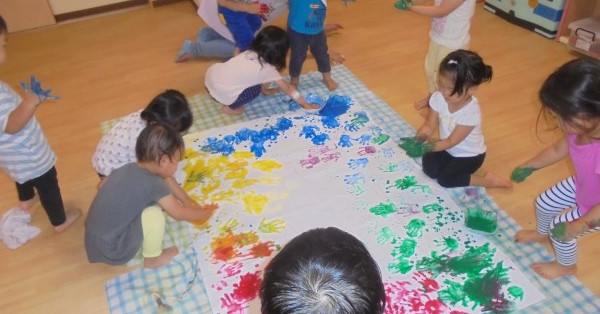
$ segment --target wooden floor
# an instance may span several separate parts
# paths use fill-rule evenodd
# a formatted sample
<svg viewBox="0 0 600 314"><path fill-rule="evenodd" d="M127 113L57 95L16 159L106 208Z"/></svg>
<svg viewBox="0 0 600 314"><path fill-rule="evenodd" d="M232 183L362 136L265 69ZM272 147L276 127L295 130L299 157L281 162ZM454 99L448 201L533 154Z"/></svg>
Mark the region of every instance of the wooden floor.
<svg viewBox="0 0 600 314"><path fill-rule="evenodd" d="M98 179L91 166L91 156L100 137L99 122L125 115L146 106L152 97L167 88L178 89L188 95L204 92L203 81L205 69L215 60L198 60L176 65L173 61L184 40L194 38L201 23L191 2L180 2L154 8L142 7L136 10L41 29L10 34L8 42L8 60L0 69L0 78L18 90L18 82L34 74L62 100L43 104L36 115L59 158L57 167L62 194L67 206L80 208L86 213L93 197ZM471 49L478 51L494 70L493 82L481 86L477 95L482 105L484 120L483 126L488 150L485 167L507 178L513 168L553 141L558 132L535 129L539 106L536 94L541 83L551 71L574 56L563 45L510 24L487 12L478 4L472 27ZM341 1L330 1L327 21L340 23L346 28L329 38L329 47L346 55L346 66L412 125L417 128L422 120L412 107L413 101L424 96L426 85L423 69L423 61L428 42L430 19L394 9L391 1L363 1L349 2L347 9ZM83 244L83 219L64 233L55 235L43 210L39 207L31 222L42 229L42 234L14 252L0 245L0 313L104 313L108 312L104 289L104 281L132 269L87 263ZM533 177L509 190L489 190L495 201L525 228L535 228L533 201L537 194L572 172L568 162L562 162L535 173ZM600 259L600 246L592 244L597 234L580 239L579 279L600 296L600 268L596 265ZM13 183L5 175L0 175L0 211L5 211L17 204L17 198ZM304 70L315 70L314 61L308 61Z"/></svg>

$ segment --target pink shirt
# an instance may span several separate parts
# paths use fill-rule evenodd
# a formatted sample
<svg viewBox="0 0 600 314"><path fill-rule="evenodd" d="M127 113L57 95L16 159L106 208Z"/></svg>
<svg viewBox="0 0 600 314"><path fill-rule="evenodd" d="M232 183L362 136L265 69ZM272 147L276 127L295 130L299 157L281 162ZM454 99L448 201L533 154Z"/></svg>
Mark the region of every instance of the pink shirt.
<svg viewBox="0 0 600 314"><path fill-rule="evenodd" d="M600 140L589 144L580 145L576 143L577 137L575 134L567 134L566 137L568 144L569 152L575 172L576 201L580 209L580 213L583 215L591 208L600 203Z"/></svg>

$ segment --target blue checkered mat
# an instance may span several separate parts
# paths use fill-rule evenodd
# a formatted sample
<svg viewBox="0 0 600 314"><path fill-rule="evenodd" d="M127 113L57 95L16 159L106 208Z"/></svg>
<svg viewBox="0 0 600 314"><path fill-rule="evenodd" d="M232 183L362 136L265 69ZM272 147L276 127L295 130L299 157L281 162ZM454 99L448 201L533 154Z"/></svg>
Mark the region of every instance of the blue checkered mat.
<svg viewBox="0 0 600 314"><path fill-rule="evenodd" d="M173 263L157 270L139 269L106 282L106 293L111 313L211 313L210 306L199 271L195 271L195 251L188 249L176 257ZM529 278L546 297L544 301L526 308L523 313L600 313L600 299L583 285L575 277L570 276L550 281L539 277L528 266L534 262L549 261L554 258L540 244L516 245L513 240L513 235L521 228L486 194L484 189L477 189L483 200L477 204L483 209L496 211L498 218L498 233L489 236L489 241L496 245L515 261ZM332 75L339 84L338 94L350 96L369 111L369 116L397 142L400 138L414 135L414 129L383 101L372 92L344 66L340 65L332 68ZM194 124L190 130L194 132L284 112L289 110L288 98L281 93L271 96L261 96L246 107L243 115L238 117L227 116L220 113L220 105L206 95L197 95L189 98L194 116ZM299 88L303 94L310 93L324 97L329 94L322 82L322 76L318 73L313 72L302 76ZM169 220L168 236L166 245L177 244L181 250L190 246L190 235L185 233L184 223ZM465 188L449 189L450 196L462 207L466 207ZM116 120L102 123L101 127L105 132Z"/></svg>

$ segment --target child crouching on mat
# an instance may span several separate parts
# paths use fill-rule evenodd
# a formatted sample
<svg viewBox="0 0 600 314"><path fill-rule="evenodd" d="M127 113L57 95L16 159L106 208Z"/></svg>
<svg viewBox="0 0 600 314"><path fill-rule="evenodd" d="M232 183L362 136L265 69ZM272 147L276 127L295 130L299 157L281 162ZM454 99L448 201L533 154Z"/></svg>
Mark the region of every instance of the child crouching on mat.
<svg viewBox="0 0 600 314"><path fill-rule="evenodd" d="M563 180L539 195L535 201L537 230L522 230L516 233L515 240L519 243L542 242L550 238L556 257L555 261L533 264L532 268L538 275L550 279L574 274L577 270L577 239L583 235L600 230L600 61L586 56L564 64L546 79L539 93L543 112L549 113L557 122L559 128L564 132L564 136L556 142L516 169L510 177L517 182L521 182L535 170L548 166L570 156L575 174Z"/></svg>
<svg viewBox="0 0 600 314"><path fill-rule="evenodd" d="M479 186L486 187L512 187L512 182L501 178L490 172L486 172L482 175L475 172L483 165L486 149L481 128L481 110L477 99L473 94L479 85L492 79L492 68L484 63L480 56L472 51L464 50L457 50L449 54L444 58L439 66L438 84L439 88L429 99L430 110L425 122L418 130L415 138L420 141L428 140L429 151L423 155L422 164L424 173L437 181L443 187ZM435 141L429 140L433 133L439 129L440 140Z"/></svg>
<svg viewBox="0 0 600 314"><path fill-rule="evenodd" d="M225 62L212 65L207 71L205 77L205 86L212 97L217 101L222 104L221 111L226 114L242 114L244 105L256 98L261 93L263 84L274 82L282 91L293 99L305 109L316 109L321 106L314 104L308 104L305 99L301 96L294 86L286 82L282 77L279 71L285 68L287 55L290 45L289 37L285 30L275 26L267 26L259 32L247 51L241 53Z"/></svg>
<svg viewBox="0 0 600 314"><path fill-rule="evenodd" d="M92 203L85 223L85 246L89 262L101 262L113 265L126 264L141 248L144 259L144 267L153 268L168 264L172 257L178 254L178 250L175 246L163 249L162 245L165 228L165 217L163 211L176 220L196 221L208 219L218 206L215 204L204 206L201 210L183 206L172 193L165 179L174 175L184 150L184 143L180 134L171 128L158 123L152 123L145 128L138 137L136 148L137 162L128 164L111 172Z"/></svg>

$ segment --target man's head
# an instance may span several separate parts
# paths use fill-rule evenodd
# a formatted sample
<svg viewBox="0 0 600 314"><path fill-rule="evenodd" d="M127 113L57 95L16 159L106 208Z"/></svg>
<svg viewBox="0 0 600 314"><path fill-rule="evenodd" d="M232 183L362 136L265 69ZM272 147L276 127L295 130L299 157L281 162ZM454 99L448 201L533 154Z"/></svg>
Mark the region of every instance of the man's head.
<svg viewBox="0 0 600 314"><path fill-rule="evenodd" d="M361 241L349 234L336 228L331 227L324 229L314 229L303 233L290 241L273 259L266 267L260 293L262 314L283 314L287 313L302 314L326 314L335 313L358 314L371 314L382 313L385 306L385 294L381 276L377 265Z"/></svg>

